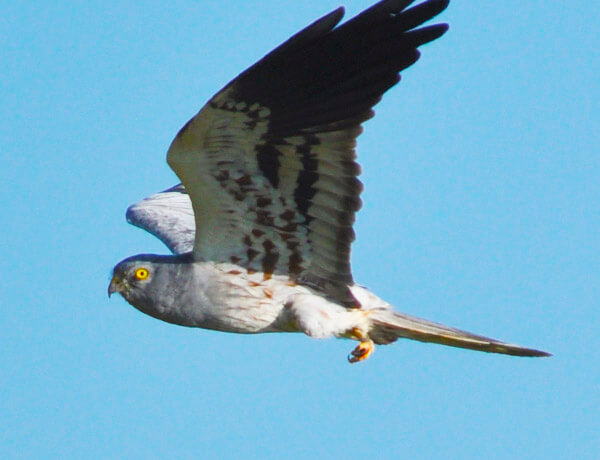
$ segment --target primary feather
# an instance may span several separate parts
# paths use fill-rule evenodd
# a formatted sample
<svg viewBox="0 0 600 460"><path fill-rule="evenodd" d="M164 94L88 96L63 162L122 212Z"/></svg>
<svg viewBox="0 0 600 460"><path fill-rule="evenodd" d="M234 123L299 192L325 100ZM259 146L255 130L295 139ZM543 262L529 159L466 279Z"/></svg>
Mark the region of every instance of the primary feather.
<svg viewBox="0 0 600 460"><path fill-rule="evenodd" d="M300 283L316 287L333 300L347 306L360 306L348 288L353 282L350 264L350 246L354 238L353 226L355 212L359 209L362 185L357 178L360 169L355 160L355 140L361 131L361 123L373 115L371 108L380 100L382 94L399 80L398 73L419 58L418 47L441 36L448 29L445 24L416 28L447 7L447 1L432 0L405 11L401 10L411 2L383 2L336 28L343 15L341 8L325 16L295 35L236 78L212 98L199 113L182 128L169 149L168 161L190 194L196 220L194 252L200 259L233 262L258 271L289 274Z"/></svg>

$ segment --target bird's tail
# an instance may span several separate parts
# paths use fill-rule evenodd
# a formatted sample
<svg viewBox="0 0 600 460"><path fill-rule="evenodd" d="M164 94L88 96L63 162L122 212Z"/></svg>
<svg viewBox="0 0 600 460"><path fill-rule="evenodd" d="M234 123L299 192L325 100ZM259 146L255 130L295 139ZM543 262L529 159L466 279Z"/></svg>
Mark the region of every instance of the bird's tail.
<svg viewBox="0 0 600 460"><path fill-rule="evenodd" d="M400 338L406 338L423 342L430 342L450 346L487 352L529 357L536 357L551 356L549 353L535 349L531 349L512 344L506 343L490 338L477 335L464 331L418 318L402 314L389 309L376 309L371 311L370 317L372 324L369 336L377 344L385 344L390 343Z"/></svg>

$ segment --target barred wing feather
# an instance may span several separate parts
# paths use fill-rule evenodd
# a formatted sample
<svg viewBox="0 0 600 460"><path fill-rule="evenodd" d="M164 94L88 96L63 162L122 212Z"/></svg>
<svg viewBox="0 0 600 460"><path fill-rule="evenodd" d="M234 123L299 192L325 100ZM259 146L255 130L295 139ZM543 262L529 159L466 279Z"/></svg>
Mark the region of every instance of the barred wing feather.
<svg viewBox="0 0 600 460"><path fill-rule="evenodd" d="M253 270L288 275L298 282L312 286L330 298L348 307L360 305L347 287L353 283L350 264L350 247L354 237L352 227L360 202L361 184L357 177L361 169L355 161L355 141L361 130L361 123L373 116L372 108L380 99L383 93L399 81L399 72L414 63L419 57L418 47L441 36L448 29L445 24L416 28L447 7L447 0L430 0L406 10L410 0L382 1L341 26L336 27L343 15L343 8L337 9L301 31L237 77L211 99L181 130L172 143L168 153L168 163L180 178L191 198L196 224L194 255L201 260L233 262Z"/></svg>

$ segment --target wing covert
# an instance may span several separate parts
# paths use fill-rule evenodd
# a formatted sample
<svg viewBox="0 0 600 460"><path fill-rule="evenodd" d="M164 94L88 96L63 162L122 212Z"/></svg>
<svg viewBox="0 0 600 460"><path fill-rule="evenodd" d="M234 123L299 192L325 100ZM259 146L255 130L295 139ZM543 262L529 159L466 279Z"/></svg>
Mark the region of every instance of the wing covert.
<svg viewBox="0 0 600 460"><path fill-rule="evenodd" d="M372 109L386 91L399 81L399 72L414 63L419 57L418 47L441 36L448 29L445 24L416 28L446 8L448 0L430 0L405 10L412 1L388 0L379 3L337 28L343 14L342 7L325 16L295 35L237 77L211 99L178 133L168 152L168 161L190 194L196 220L194 255L200 259L234 262L253 270L288 274L297 281L314 287L336 301L350 307L360 305L347 287L353 284L350 263L350 247L354 237L352 226L361 203L359 197L362 187L357 177L360 172L355 153L356 138L361 132L361 123L374 115Z"/></svg>

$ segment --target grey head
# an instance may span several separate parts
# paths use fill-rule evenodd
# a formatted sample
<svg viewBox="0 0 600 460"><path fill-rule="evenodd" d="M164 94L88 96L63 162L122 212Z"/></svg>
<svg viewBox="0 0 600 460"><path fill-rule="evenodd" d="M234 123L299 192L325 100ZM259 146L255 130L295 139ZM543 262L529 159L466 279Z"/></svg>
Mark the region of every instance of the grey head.
<svg viewBox="0 0 600 460"><path fill-rule="evenodd" d="M169 322L181 324L180 320L171 315L182 287L192 275L191 269L193 258L191 253L175 255L164 255L142 254L129 257L121 261L114 267L111 281L108 290L109 297L114 293L119 293L129 303L142 312L159 319Z"/></svg>

